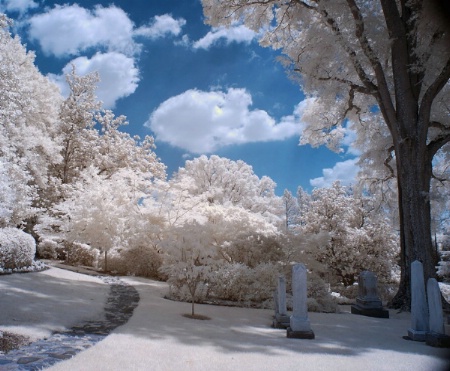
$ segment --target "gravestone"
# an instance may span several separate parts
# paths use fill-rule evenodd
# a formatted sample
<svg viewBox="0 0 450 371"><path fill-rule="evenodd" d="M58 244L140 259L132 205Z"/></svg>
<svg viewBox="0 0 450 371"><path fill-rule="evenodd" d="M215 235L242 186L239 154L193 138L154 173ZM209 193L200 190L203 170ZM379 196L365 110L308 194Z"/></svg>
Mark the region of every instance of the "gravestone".
<svg viewBox="0 0 450 371"><path fill-rule="evenodd" d="M450 347L450 336L445 335L444 319L442 306L441 293L437 280L433 278L430 278L427 283L427 290L429 314L429 331L426 335L426 344L436 347Z"/></svg>
<svg viewBox="0 0 450 371"><path fill-rule="evenodd" d="M357 314L371 317L382 318L389 318L389 310L383 309L381 300L377 293L377 279L376 275L372 272L368 271L364 271L360 273L358 281L358 295L356 299L356 304L351 306L351 314Z"/></svg>
<svg viewBox="0 0 450 371"><path fill-rule="evenodd" d="M421 262L416 260L411 265L411 327L408 331L408 336L411 340L418 341L426 341L426 334L429 329L429 319L427 301L425 292L425 288L423 266Z"/></svg>
<svg viewBox="0 0 450 371"><path fill-rule="evenodd" d="M295 264L292 269L292 283L293 305L293 312L290 318L290 325L287 329L287 338L314 339L315 337L314 333L311 328L307 310L307 272L306 267L302 264Z"/></svg>
<svg viewBox="0 0 450 371"><path fill-rule="evenodd" d="M280 275L278 278L278 286L275 292L274 298L275 302L275 317L273 323L273 327L277 328L281 328L285 329L285 328L289 327L290 322L290 318L287 314L286 297L286 281L284 276Z"/></svg>

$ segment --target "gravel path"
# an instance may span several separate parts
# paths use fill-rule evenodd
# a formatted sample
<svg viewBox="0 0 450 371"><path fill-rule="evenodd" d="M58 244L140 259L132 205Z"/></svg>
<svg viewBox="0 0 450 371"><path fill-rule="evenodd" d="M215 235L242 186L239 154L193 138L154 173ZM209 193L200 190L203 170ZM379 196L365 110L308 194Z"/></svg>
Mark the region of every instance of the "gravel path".
<svg viewBox="0 0 450 371"><path fill-rule="evenodd" d="M105 314L105 320L95 321L88 321L73 327L66 331L54 333L52 336L46 339L39 340L21 348L0 356L0 370L4 371L21 370L40 370L50 366L60 361L71 358L76 354L83 350L87 349L106 337L111 331L127 322L132 315L134 310L137 306L140 298L136 289L117 278L102 276L101 279L110 285L110 290L104 310Z"/></svg>

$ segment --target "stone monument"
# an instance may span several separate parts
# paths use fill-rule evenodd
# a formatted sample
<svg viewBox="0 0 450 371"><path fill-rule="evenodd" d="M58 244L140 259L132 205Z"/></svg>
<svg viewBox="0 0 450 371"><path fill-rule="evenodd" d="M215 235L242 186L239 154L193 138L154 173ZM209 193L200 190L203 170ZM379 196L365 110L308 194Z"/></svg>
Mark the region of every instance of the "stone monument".
<svg viewBox="0 0 450 371"><path fill-rule="evenodd" d="M429 311L429 331L426 335L426 344L436 347L450 347L450 336L445 334L444 319L442 306L441 293L438 282L435 278L429 278L427 284L428 307Z"/></svg>
<svg viewBox="0 0 450 371"><path fill-rule="evenodd" d="M411 327L408 331L408 336L411 340L418 341L426 341L426 334L429 329L429 319L427 302L425 290L423 267L422 263L416 260L411 265Z"/></svg>
<svg viewBox="0 0 450 371"><path fill-rule="evenodd" d="M377 293L377 279L376 275L372 272L368 271L364 271L360 273L358 281L358 295L356 299L356 304L351 306L351 314L357 314L371 317L382 318L389 318L389 310L383 309L381 300Z"/></svg>
<svg viewBox="0 0 450 371"><path fill-rule="evenodd" d="M290 318L290 325L287 329L287 338L312 339L316 338L313 331L312 331L308 317L307 306L307 272L306 267L302 264L295 264L292 269L292 283L293 305L293 312Z"/></svg>
<svg viewBox="0 0 450 371"><path fill-rule="evenodd" d="M275 302L275 317L273 323L273 328L281 328L285 329L289 326L290 322L290 318L287 314L286 295L286 281L284 276L280 275L278 278L278 286L275 292L274 298Z"/></svg>

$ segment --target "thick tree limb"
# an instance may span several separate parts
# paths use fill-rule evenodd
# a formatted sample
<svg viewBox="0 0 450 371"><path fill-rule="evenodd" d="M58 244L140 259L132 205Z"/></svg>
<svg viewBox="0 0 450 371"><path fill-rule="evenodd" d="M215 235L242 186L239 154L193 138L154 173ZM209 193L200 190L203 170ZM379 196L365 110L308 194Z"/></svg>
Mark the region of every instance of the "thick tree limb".
<svg viewBox="0 0 450 371"><path fill-rule="evenodd" d="M423 122L428 122L430 115L433 102L437 95L443 88L450 79L450 58L449 58L440 73L430 85L426 91L420 103L419 116L419 120Z"/></svg>

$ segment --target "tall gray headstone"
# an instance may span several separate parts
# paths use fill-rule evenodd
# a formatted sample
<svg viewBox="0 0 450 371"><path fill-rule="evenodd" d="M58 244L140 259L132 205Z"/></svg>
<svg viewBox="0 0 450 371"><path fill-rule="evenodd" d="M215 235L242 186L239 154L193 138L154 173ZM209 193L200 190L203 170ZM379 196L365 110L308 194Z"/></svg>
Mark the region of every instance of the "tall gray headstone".
<svg viewBox="0 0 450 371"><path fill-rule="evenodd" d="M292 269L292 283L293 305L293 312L290 318L290 325L287 330L287 338L314 339L315 335L311 328L307 310L307 272L306 267L302 264L295 264Z"/></svg>
<svg viewBox="0 0 450 371"><path fill-rule="evenodd" d="M428 309L425 288L423 266L421 262L416 260L411 265L411 327L408 331L408 337L415 341L426 341L426 334L429 329Z"/></svg>
<svg viewBox="0 0 450 371"><path fill-rule="evenodd" d="M431 333L444 334L444 320L442 307L441 294L439 286L437 280L433 278L430 278L427 283L427 290L429 313L429 330Z"/></svg>
<svg viewBox="0 0 450 371"><path fill-rule="evenodd" d="M429 278L427 284L427 291L429 314L429 333L426 334L426 344L437 347L450 347L450 336L446 335L445 334L444 320L442 304L441 293L437 280L433 278Z"/></svg>
<svg viewBox="0 0 450 371"><path fill-rule="evenodd" d="M275 318L273 322L273 327L278 328L285 328L289 327L290 322L290 318L287 314L286 295L286 280L283 274L278 277L278 285L275 291L275 296L274 298L276 302L275 307L276 307Z"/></svg>
<svg viewBox="0 0 450 371"><path fill-rule="evenodd" d="M286 281L284 276L281 274L278 278L278 302L279 314L282 315L287 315L286 296Z"/></svg>
<svg viewBox="0 0 450 371"><path fill-rule="evenodd" d="M358 287L359 291L356 300L356 304L351 306L351 313L356 314L363 315L371 317L384 318L389 318L389 310L383 309L381 300L378 295L377 290L377 277L373 272L369 271L364 271L360 273L358 281Z"/></svg>

